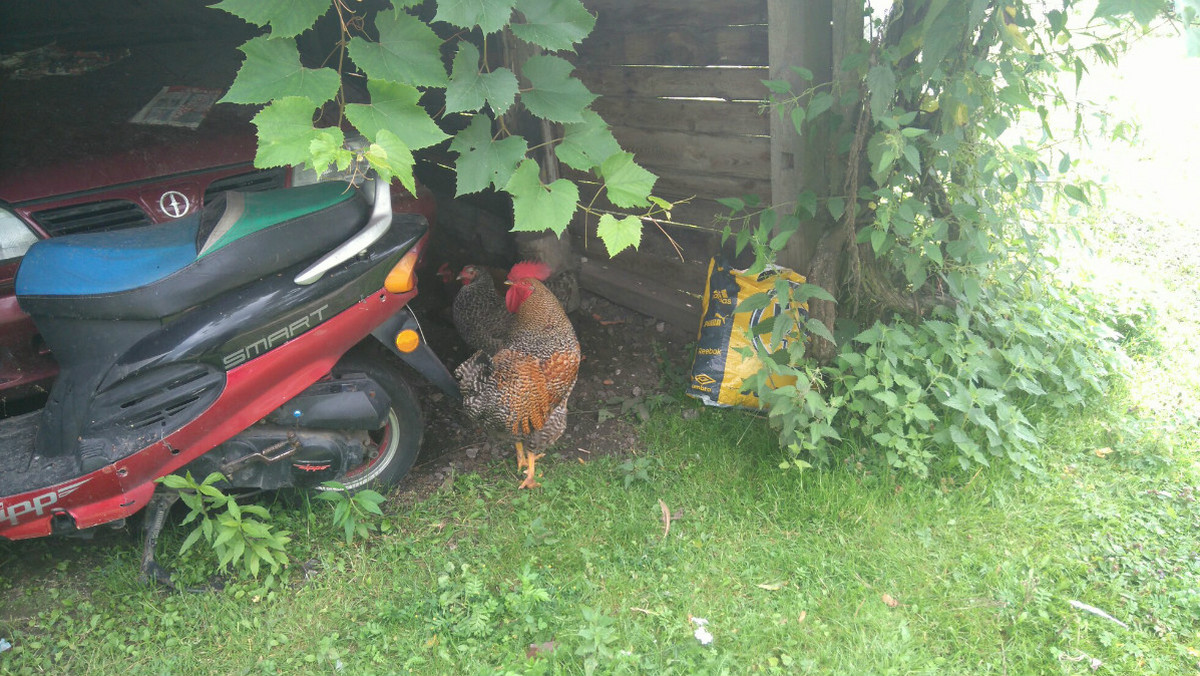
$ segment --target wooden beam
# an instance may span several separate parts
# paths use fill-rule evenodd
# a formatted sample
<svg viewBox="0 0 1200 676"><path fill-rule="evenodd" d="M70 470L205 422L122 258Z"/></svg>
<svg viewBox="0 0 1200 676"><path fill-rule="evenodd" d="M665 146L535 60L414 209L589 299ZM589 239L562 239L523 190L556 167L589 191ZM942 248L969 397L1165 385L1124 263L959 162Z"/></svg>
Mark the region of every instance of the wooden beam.
<svg viewBox="0 0 1200 676"><path fill-rule="evenodd" d="M695 290L695 295L664 283L668 280L618 267L611 262L600 262L589 258L581 263L580 283L583 288L615 303L665 322L673 334L680 337L691 338L695 336L699 326L701 306L699 295L703 293L703 286Z"/></svg>
<svg viewBox="0 0 1200 676"><path fill-rule="evenodd" d="M813 84L828 83L833 80L832 47L833 0L809 0L801 3L790 0L768 0L769 30L770 79L790 82L795 93L803 92ZM789 117L771 114L771 150L772 203L776 205L792 205L804 189L812 189L819 195L827 194L826 140L829 125L822 123L808 126L805 140L800 137ZM805 270L814 250L819 227L802 227L791 240L778 261L783 265L799 271ZM794 72L797 67L807 68L815 76L812 83L804 81Z"/></svg>
<svg viewBox="0 0 1200 676"><path fill-rule="evenodd" d="M761 81L768 76L768 69L763 67L677 67L655 66L584 66L577 69L576 74L593 93L617 97L682 97L699 98L704 97L743 101L760 101L766 98L766 90Z"/></svg>
<svg viewBox="0 0 1200 676"><path fill-rule="evenodd" d="M766 137L727 136L664 131L653 131L628 127L613 127L612 132L622 148L636 155L639 162L660 167L710 174L729 174L754 179L771 179L771 140Z"/></svg>
<svg viewBox="0 0 1200 676"><path fill-rule="evenodd" d="M605 27L600 25L579 47L576 64L617 65L712 65L767 66L767 25L681 27L660 29L649 31L625 24Z"/></svg>
<svg viewBox="0 0 1200 676"><path fill-rule="evenodd" d="M607 25L620 25L636 28L642 25L652 30L664 27L767 24L767 0L650 0L642 2L631 2L627 0L582 0L587 9L597 15L597 25L602 28Z"/></svg>
<svg viewBox="0 0 1200 676"><path fill-rule="evenodd" d="M591 106L609 125L645 129L733 135L768 136L770 132L770 122L760 103L748 101L742 102L653 98L629 98L600 97Z"/></svg>

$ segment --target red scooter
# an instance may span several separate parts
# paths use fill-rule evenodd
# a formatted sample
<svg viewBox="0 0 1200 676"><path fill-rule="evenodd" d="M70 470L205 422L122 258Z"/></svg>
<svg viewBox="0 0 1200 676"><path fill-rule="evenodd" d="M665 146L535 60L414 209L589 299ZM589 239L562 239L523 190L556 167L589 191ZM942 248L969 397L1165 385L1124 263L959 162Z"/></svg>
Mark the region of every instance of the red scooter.
<svg viewBox="0 0 1200 676"><path fill-rule="evenodd" d="M453 398L459 397L455 380L429 348L408 303L417 294L415 270L427 240L426 219L416 214L392 214L388 185L378 180L362 191L340 182L255 193L224 193L196 214L165 225L47 239L32 245L15 279L18 303L30 314L61 368L44 409L0 422L0 538L15 540L121 525L127 517L149 505L142 572L164 581L166 573L154 563L154 544L176 494L155 482L164 475L187 471L201 477L218 470L235 489L277 489L338 480L350 489L394 484L410 470L424 431L419 405L382 345Z"/></svg>

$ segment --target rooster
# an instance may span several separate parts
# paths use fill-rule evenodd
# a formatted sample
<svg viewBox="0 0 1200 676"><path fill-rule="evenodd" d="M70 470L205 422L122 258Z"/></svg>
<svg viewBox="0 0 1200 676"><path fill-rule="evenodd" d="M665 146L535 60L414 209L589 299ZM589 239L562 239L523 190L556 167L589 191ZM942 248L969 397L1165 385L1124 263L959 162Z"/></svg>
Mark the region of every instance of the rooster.
<svg viewBox="0 0 1200 676"><path fill-rule="evenodd" d="M515 441L518 467L527 470L520 488L533 488L539 485L535 480L535 462L545 455L537 452L556 442L565 429L567 402L575 384L581 356L578 340L570 322L557 299L542 283L550 275L546 264L525 262L514 265L507 278L506 310L512 315L512 322L494 355L483 349L477 351L454 371L463 396L463 406L468 416L491 430L504 434Z"/></svg>
<svg viewBox="0 0 1200 676"><path fill-rule="evenodd" d="M496 289L495 282L487 270L475 265L466 265L456 278L464 283L462 289L456 294L452 307L453 322L463 340L472 351L482 351L491 356L502 347L515 318L507 309Z"/></svg>

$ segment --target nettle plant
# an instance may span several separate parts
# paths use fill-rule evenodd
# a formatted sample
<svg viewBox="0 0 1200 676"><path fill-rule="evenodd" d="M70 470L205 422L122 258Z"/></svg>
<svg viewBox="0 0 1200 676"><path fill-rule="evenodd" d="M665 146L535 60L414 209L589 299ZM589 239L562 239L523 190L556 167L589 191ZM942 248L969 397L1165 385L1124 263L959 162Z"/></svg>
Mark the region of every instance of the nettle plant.
<svg viewBox="0 0 1200 676"><path fill-rule="evenodd" d="M795 67L792 80L768 80L772 111L810 143L828 142L826 165L836 179L827 191L804 190L791 205L755 210L751 198L726 199L736 250L753 249L757 273L785 249L792 234L811 223L817 247L808 272L809 285L777 290L810 307L808 342L784 342L787 326L763 326L762 370L748 382L767 408L789 455L783 467L829 461L839 449L881 457L893 468L923 476L938 465L985 466L999 460L1015 472L1036 469L1040 422L1101 396L1126 363L1115 326L1127 324L1110 301L1055 279L1054 241L1065 233L1037 224L1045 209L1074 213L1104 198L1099 185L1076 178L1068 144L1054 136L1054 114L1074 115L1073 137L1085 137L1097 128L1120 138L1130 128L1071 98L1092 63L1113 64L1128 42L1165 21L1183 25L1192 51L1200 53L1200 3L1181 1L1174 16L1159 0L1104 0L1092 5L1084 27L1072 28L1082 2L1065 0L1050 10L1024 0L901 0L880 17L864 4L862 36L847 36L849 47L833 82L814 82L813 72Z"/></svg>
<svg viewBox="0 0 1200 676"><path fill-rule="evenodd" d="M577 0L454 0L427 4L416 0L392 0L390 9L375 11L382 3L341 0L224 0L214 6L269 30L241 46L246 59L222 102L265 106L253 120L258 130L257 167L305 165L319 173L369 167L385 180L396 179L411 192L415 190L414 153L450 141L459 197L491 188L511 195L516 231L549 231L561 235L579 208L598 218L596 233L612 254L641 243L640 217L599 211L595 206L601 194L613 205L652 217L666 212L673 205L650 194L657 177L636 163L633 154L623 151L600 116L588 108L596 97L573 74L574 66L555 52L569 52L592 31L596 18ZM323 17L333 17L340 35L320 68L304 67L297 41ZM550 147L561 164L590 175L599 186L594 198L582 205L578 184L566 177L544 182L535 153ZM533 146L516 131L519 109L549 129Z"/></svg>

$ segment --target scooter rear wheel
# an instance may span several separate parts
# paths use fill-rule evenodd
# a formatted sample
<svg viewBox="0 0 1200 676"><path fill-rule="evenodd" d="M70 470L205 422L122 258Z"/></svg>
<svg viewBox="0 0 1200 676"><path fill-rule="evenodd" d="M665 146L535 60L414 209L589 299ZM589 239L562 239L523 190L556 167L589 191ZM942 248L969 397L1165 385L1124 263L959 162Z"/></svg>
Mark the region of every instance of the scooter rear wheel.
<svg viewBox="0 0 1200 676"><path fill-rule="evenodd" d="M392 401L384 426L369 433L372 445L365 462L335 479L351 492L371 488L384 492L402 479L412 467L420 447L423 434L423 421L419 404L400 372L386 361L387 357L377 352L355 350L347 355L333 368L333 374L350 373L363 373L380 385ZM319 485L315 490L324 491L333 490Z"/></svg>

